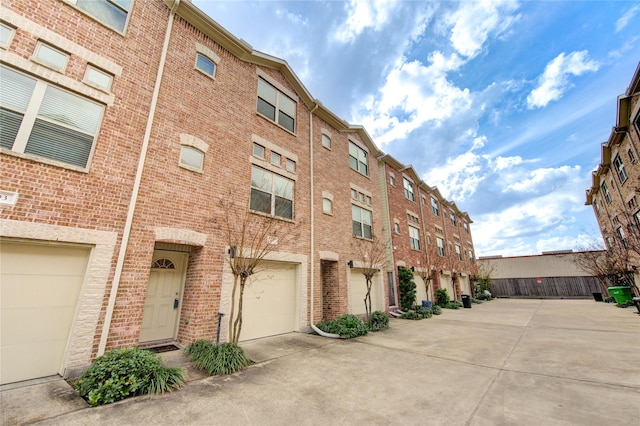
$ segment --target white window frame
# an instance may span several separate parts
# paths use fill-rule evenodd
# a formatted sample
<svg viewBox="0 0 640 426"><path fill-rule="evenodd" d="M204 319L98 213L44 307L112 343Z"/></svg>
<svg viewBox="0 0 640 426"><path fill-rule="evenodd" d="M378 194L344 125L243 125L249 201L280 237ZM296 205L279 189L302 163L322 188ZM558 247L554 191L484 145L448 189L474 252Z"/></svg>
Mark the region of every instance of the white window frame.
<svg viewBox="0 0 640 426"><path fill-rule="evenodd" d="M621 154L617 154L613 161L613 164L616 170L618 176L621 183L623 183L627 180L628 176L625 169L624 164L620 155Z"/></svg>
<svg viewBox="0 0 640 426"><path fill-rule="evenodd" d="M114 77L113 75L102 70L90 64L86 68L84 77L83 82L88 85L103 91L109 93L111 89ZM91 79L90 73L96 73L101 75L107 78L108 82L105 86L96 81Z"/></svg>
<svg viewBox="0 0 640 426"><path fill-rule="evenodd" d="M405 198L413 202L415 202L415 198L414 185L410 180L405 177L403 179L404 192Z"/></svg>
<svg viewBox="0 0 640 426"><path fill-rule="evenodd" d="M256 109L257 113L263 117L276 124L280 127L290 132L295 134L297 126L297 102L291 97L284 93L264 78L258 76L258 91ZM273 108L273 118L261 111L261 100L264 104ZM293 104L292 116L284 110L284 106L289 100ZM292 121L292 128L287 127L287 123L283 124L281 118L281 114L291 119ZM273 91L274 99L268 99L260 94L266 91Z"/></svg>
<svg viewBox="0 0 640 426"><path fill-rule="evenodd" d="M349 140L349 164L351 169L365 176L369 176L368 156L368 152L355 143Z"/></svg>
<svg viewBox="0 0 640 426"><path fill-rule="evenodd" d="M194 67L197 71L210 78L215 80L216 73L217 69L217 65L216 61L201 52L196 52L196 59ZM201 63L200 59L206 62L209 62L212 66L212 70L210 71L201 67L200 65Z"/></svg>
<svg viewBox="0 0 640 426"><path fill-rule="evenodd" d="M16 31L15 27L13 27L2 22L0 22L0 26L5 32L5 34L8 34L5 40L0 39L0 48L8 49L11 44Z"/></svg>
<svg viewBox="0 0 640 426"><path fill-rule="evenodd" d="M439 206L438 202L435 197L431 197L431 200L432 212L434 215L439 217Z"/></svg>
<svg viewBox="0 0 640 426"><path fill-rule="evenodd" d="M296 171L296 162L293 160L289 158L285 158L285 168L288 172L293 173L297 172Z"/></svg>
<svg viewBox="0 0 640 426"><path fill-rule="evenodd" d="M372 211L356 205L352 203L352 220L353 236L357 238L361 238L369 240L373 240L373 213ZM370 221L369 225L365 221L365 216L364 212L367 212L369 216ZM370 236L366 236L367 224L369 230ZM359 227L359 234L356 230L356 222ZM356 217L356 212L360 213L357 215L360 217Z"/></svg>
<svg viewBox="0 0 640 426"><path fill-rule="evenodd" d="M201 150L195 147L183 144L181 147L180 160L180 166L189 170L201 173L203 172L203 169L205 153ZM195 155L199 156L199 164L192 164L186 159L187 153L195 154Z"/></svg>
<svg viewBox="0 0 640 426"><path fill-rule="evenodd" d="M295 217L295 183L293 180L264 168L252 165L252 178L249 205L249 209L254 212L281 219L288 220L293 220ZM255 208L253 202L254 198L253 194L254 190L269 195L270 199L269 212ZM285 179L290 186L291 198L277 194L274 182L276 178ZM270 177L269 188L266 188L253 185L253 172L256 168L266 175L264 177ZM276 209L276 202L278 198L290 201L291 203L291 217L280 215Z"/></svg>
<svg viewBox="0 0 640 426"><path fill-rule="evenodd" d="M89 0L85 3L94 5L103 4L110 7L112 11L124 13L126 14L126 16L120 27L119 22L108 22L108 20L104 19L94 10L86 9L82 4L86 1L79 0L63 0L67 3L72 5L85 14L105 26L123 34L129 22L133 0L129 2L128 8L123 5L121 1L107 0Z"/></svg>
<svg viewBox="0 0 640 426"><path fill-rule="evenodd" d="M601 185L601 187L603 191L604 197L607 202L607 203L611 203L611 197L609 192L608 187L605 181L603 181Z"/></svg>
<svg viewBox="0 0 640 426"><path fill-rule="evenodd" d="M5 151L40 162L66 168L85 172L89 169L105 112L105 105L71 92L62 87L26 75L19 71L12 68L1 66L7 70L22 75L35 82L24 110L20 110L7 106L2 107L8 111L22 115L21 122L11 148L3 148ZM38 154L25 152L37 120L41 121L62 131L66 130L92 137L91 145L84 165L76 164ZM99 116L95 118L95 129L92 133L41 115L39 112L49 88L62 92L66 95L95 105L99 110Z"/></svg>
<svg viewBox="0 0 640 426"><path fill-rule="evenodd" d="M330 150L331 148L331 138L328 134L324 133L322 133L321 138L321 143L323 147Z"/></svg>
<svg viewBox="0 0 640 426"><path fill-rule="evenodd" d="M469 251L469 256L471 264L474 264L475 262L473 251L470 248Z"/></svg>
<svg viewBox="0 0 640 426"><path fill-rule="evenodd" d="M329 198L325 198L327 197L323 198L323 213L329 215L333 215L333 201Z"/></svg>
<svg viewBox="0 0 640 426"><path fill-rule="evenodd" d="M455 250L457 258L458 261L462 261L461 249L460 245L456 244L455 246Z"/></svg>
<svg viewBox="0 0 640 426"><path fill-rule="evenodd" d="M253 145L253 156L257 158L259 158L263 160L265 159L266 152L265 147L259 144L254 142Z"/></svg>
<svg viewBox="0 0 640 426"><path fill-rule="evenodd" d="M450 219L452 226L456 227L457 226L456 222L457 224L455 213L456 212L450 211Z"/></svg>
<svg viewBox="0 0 640 426"><path fill-rule="evenodd" d="M389 176L389 181L390 185L395 187L395 177L393 173L390 173Z"/></svg>
<svg viewBox="0 0 640 426"><path fill-rule="evenodd" d="M40 40L37 43L32 56L31 57L32 61L51 69L64 73L68 64L69 60L69 54L47 43L45 43ZM42 56L47 49L50 53L58 55L62 62L62 64L58 64L52 61L47 60L46 58Z"/></svg>
<svg viewBox="0 0 640 426"><path fill-rule="evenodd" d="M445 250L444 241L442 238L438 237L436 237L436 238L438 253L439 256L444 257L445 255Z"/></svg>
<svg viewBox="0 0 640 426"><path fill-rule="evenodd" d="M412 250L421 250L419 233L419 229L415 227L411 226L409 226L409 233L410 245Z"/></svg>
<svg viewBox="0 0 640 426"><path fill-rule="evenodd" d="M276 152L272 151L270 153L270 163L275 166L280 167L281 167L282 159L282 155Z"/></svg>

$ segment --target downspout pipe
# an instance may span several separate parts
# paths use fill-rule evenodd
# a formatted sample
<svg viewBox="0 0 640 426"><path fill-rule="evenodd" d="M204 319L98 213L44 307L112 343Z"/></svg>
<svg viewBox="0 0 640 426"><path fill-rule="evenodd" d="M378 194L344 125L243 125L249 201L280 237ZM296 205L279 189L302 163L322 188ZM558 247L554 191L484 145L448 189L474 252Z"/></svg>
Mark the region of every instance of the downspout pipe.
<svg viewBox="0 0 640 426"><path fill-rule="evenodd" d="M314 107L310 110L309 117L310 121L309 128L310 169L310 247L310 289L311 293L310 302L310 324L313 329L314 327L314 305L315 299L314 295L315 287L315 260L314 256L315 250L315 242L314 203L314 162L313 127L313 114L320 104L316 103Z"/></svg>
<svg viewBox="0 0 640 426"><path fill-rule="evenodd" d="M130 200L120 248L105 317L98 349L97 356L104 355L114 310L128 244L131 232L133 219L137 202L149 144L150 136L154 120L168 49L171 33L176 11L180 4L181 0L175 0L171 8L159 64L148 117L145 130L132 193Z"/></svg>

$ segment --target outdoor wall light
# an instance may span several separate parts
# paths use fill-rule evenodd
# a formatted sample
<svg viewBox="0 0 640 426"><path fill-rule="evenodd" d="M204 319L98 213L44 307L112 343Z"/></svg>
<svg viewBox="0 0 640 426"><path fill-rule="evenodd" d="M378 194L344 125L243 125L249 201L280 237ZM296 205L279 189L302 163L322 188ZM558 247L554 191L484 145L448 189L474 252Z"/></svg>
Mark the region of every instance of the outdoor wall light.
<svg viewBox="0 0 640 426"><path fill-rule="evenodd" d="M350 267L348 268L353 268L354 266L353 260L349 260L347 263L347 265Z"/></svg>
<svg viewBox="0 0 640 426"><path fill-rule="evenodd" d="M415 271L415 267L413 266L412 265L410 269L413 273Z"/></svg>

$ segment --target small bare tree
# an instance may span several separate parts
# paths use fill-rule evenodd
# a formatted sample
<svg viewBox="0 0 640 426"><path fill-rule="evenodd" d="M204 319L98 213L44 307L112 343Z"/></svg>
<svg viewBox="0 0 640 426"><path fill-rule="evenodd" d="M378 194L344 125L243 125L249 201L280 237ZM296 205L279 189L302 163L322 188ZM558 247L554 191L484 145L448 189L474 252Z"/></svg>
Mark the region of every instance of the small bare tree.
<svg viewBox="0 0 640 426"><path fill-rule="evenodd" d="M639 290L635 284L633 264L633 251L626 239L621 238L619 235L606 234L605 238L608 248L602 251L601 245L594 240L585 247L580 248L580 254L574 257L574 261L580 269L593 276L596 277L603 291L606 292L608 287L614 285L622 285L632 287L637 295Z"/></svg>
<svg viewBox="0 0 640 426"><path fill-rule="evenodd" d="M361 269L366 281L366 292L364 300L365 308L365 319L368 323L372 312L371 295L374 274L386 267L386 253L388 246L388 242L375 235L372 240L360 239L355 239L353 243L354 248L360 262Z"/></svg>
<svg viewBox="0 0 640 426"><path fill-rule="evenodd" d="M447 264L447 258L439 255L437 245L427 243L425 249L421 251L421 261L424 265L424 267L418 270L417 274L423 281L425 288L427 297L429 297L429 292L434 279L434 271L438 271L446 268Z"/></svg>
<svg viewBox="0 0 640 426"><path fill-rule="evenodd" d="M243 319L243 301L245 288L250 277L262 270L266 257L280 244L286 243L294 238L297 226L287 221L265 214L256 213L250 210L249 205L235 201L230 193L227 198L220 198L219 203L221 221L218 227L222 237L226 242L229 249L228 263L233 275L233 282L229 320L229 342L235 344L239 342Z"/></svg>

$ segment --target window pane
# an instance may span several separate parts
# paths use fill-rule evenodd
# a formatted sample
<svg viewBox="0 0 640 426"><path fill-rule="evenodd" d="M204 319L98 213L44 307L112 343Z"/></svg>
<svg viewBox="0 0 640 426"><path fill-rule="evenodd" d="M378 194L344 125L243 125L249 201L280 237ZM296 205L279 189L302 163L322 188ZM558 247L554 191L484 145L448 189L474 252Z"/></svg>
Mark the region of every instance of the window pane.
<svg viewBox="0 0 640 426"><path fill-rule="evenodd" d="M29 102L37 81L33 79L4 67L0 67L0 101L1 105L15 109L24 112L27 108Z"/></svg>
<svg viewBox="0 0 640 426"><path fill-rule="evenodd" d="M258 100L257 111L261 114L274 121L275 121L275 106L271 105L261 98L258 98Z"/></svg>
<svg viewBox="0 0 640 426"><path fill-rule="evenodd" d="M6 46L14 30L11 28L3 24L0 24L0 45Z"/></svg>
<svg viewBox="0 0 640 426"><path fill-rule="evenodd" d="M213 77L215 72L215 66L214 62L204 56L200 54L197 54L197 58L196 67L208 75Z"/></svg>
<svg viewBox="0 0 640 426"><path fill-rule="evenodd" d="M362 237L362 228L361 223L355 220L353 220L352 223L353 231L353 235L355 236Z"/></svg>
<svg viewBox="0 0 640 426"><path fill-rule="evenodd" d="M54 68L61 70L65 68L67 60L67 55L52 48L44 44L39 44L35 57L42 62L50 65Z"/></svg>
<svg viewBox="0 0 640 426"><path fill-rule="evenodd" d="M281 95L280 98L279 105L279 109L283 112L290 117L295 117L296 113L296 105L294 101L289 98L285 95Z"/></svg>
<svg viewBox="0 0 640 426"><path fill-rule="evenodd" d="M13 145L21 123L22 122L23 114L18 113L1 108L0 111L0 144L3 148L12 149Z"/></svg>
<svg viewBox="0 0 640 426"><path fill-rule="evenodd" d="M359 171L365 175L369 176L368 175L368 167L366 163L360 163L360 166Z"/></svg>
<svg viewBox="0 0 640 426"><path fill-rule="evenodd" d="M102 88L106 90L110 90L113 79L111 75L107 74L92 67L88 67L86 74L85 81L98 87Z"/></svg>
<svg viewBox="0 0 640 426"><path fill-rule="evenodd" d="M251 190L250 209L254 211L263 212L261 213L271 214L271 194L261 191L252 188Z"/></svg>
<svg viewBox="0 0 640 426"><path fill-rule="evenodd" d="M355 157L357 160L358 156L358 147L354 144L350 142L349 145L349 155Z"/></svg>
<svg viewBox="0 0 640 426"><path fill-rule="evenodd" d="M290 180L274 174L274 191L276 195L290 199L293 199L293 182Z"/></svg>
<svg viewBox="0 0 640 426"><path fill-rule="evenodd" d="M265 155L265 148L260 145L256 144L254 144L253 148L253 152L254 156L264 159Z"/></svg>
<svg viewBox="0 0 640 426"><path fill-rule="evenodd" d="M275 201L275 216L277 216L289 219L293 219L293 204L292 200L290 200L276 196Z"/></svg>
<svg viewBox="0 0 640 426"><path fill-rule="evenodd" d="M331 140L327 135L323 134L322 137L322 145L325 147L330 148L331 146Z"/></svg>
<svg viewBox="0 0 640 426"><path fill-rule="evenodd" d="M275 88L260 78L258 81L258 96L267 102L275 106L276 104L276 96L277 92Z"/></svg>
<svg viewBox="0 0 640 426"><path fill-rule="evenodd" d="M363 224L371 225L372 221L372 214L371 212L367 210L361 209L362 215L362 220Z"/></svg>
<svg viewBox="0 0 640 426"><path fill-rule="evenodd" d="M93 135L89 135L39 119L37 119L26 146L24 152L84 167L86 167L93 142Z"/></svg>
<svg viewBox="0 0 640 426"><path fill-rule="evenodd" d="M332 201L328 199L324 198L323 201L323 212L326 213L331 214L332 212Z"/></svg>
<svg viewBox="0 0 640 426"><path fill-rule="evenodd" d="M295 131L294 120L293 118L286 114L281 111L279 111L279 116L278 123L290 131L293 132Z"/></svg>
<svg viewBox="0 0 640 426"><path fill-rule="evenodd" d="M371 225L369 225L363 224L363 237L368 239L372 239L372 229Z"/></svg>
<svg viewBox="0 0 640 426"><path fill-rule="evenodd" d="M349 163L351 168L355 170L359 169L358 168L358 163L356 159L354 157L350 156L349 159Z"/></svg>
<svg viewBox="0 0 640 426"><path fill-rule="evenodd" d="M197 149L187 146L182 146L181 153L181 163L198 169L202 169L203 163L204 153Z"/></svg>
<svg viewBox="0 0 640 426"><path fill-rule="evenodd" d="M296 162L290 159L286 159L286 170L293 173L296 169Z"/></svg>
<svg viewBox="0 0 640 426"><path fill-rule="evenodd" d="M264 190L270 192L272 188L272 177L271 173L267 172L264 170L257 167L253 167L252 172L252 176L251 185L256 188Z"/></svg>
<svg viewBox="0 0 640 426"><path fill-rule="evenodd" d="M124 30L127 17L127 11L122 9L107 0L76 0L76 6L102 22L120 31ZM119 4L126 7L128 11L130 0L114 0Z"/></svg>
<svg viewBox="0 0 640 426"><path fill-rule="evenodd" d="M38 115L68 126L90 133L95 133L102 116L103 106L94 103L51 86L48 86L45 93Z"/></svg>

